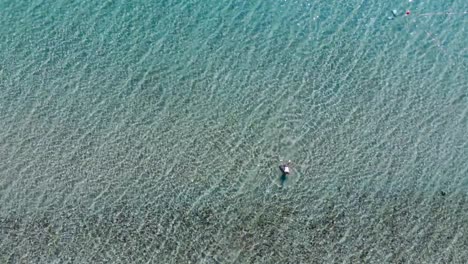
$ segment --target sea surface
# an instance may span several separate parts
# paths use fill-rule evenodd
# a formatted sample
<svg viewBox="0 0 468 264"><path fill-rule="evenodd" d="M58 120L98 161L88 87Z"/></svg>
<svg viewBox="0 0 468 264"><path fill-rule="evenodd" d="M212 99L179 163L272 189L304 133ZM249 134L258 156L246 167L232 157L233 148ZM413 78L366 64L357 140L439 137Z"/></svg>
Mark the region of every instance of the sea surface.
<svg viewBox="0 0 468 264"><path fill-rule="evenodd" d="M468 4L467 0L335 1L289 0L185 0L26 1L0 0L0 263L468 263ZM278 168L282 160L292 160L292 173L284 178Z"/></svg>

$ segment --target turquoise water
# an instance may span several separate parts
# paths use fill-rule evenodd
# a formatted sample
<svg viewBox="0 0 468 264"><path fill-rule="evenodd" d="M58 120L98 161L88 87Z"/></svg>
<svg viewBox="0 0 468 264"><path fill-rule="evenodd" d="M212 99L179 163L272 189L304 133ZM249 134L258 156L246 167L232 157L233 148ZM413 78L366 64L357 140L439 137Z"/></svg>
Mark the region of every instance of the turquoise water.
<svg viewBox="0 0 468 264"><path fill-rule="evenodd" d="M468 263L468 137L468 36L466 31L468 4L464 1L318 1L297 0L293 1L22 1L0 0L0 263L458 263ZM282 185L279 163L289 159L293 161L293 172ZM411 15L387 19L395 8L401 15L409 8Z"/></svg>

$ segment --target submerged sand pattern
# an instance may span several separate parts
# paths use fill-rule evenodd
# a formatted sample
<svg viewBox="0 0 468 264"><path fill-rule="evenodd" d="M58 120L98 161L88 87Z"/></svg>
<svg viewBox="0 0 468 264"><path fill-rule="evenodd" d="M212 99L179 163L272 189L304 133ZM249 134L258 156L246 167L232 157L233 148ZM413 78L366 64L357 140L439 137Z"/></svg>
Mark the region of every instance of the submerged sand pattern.
<svg viewBox="0 0 468 264"><path fill-rule="evenodd" d="M209 1L77 2L0 2L0 226L0 263L468 263L468 232L467 202L468 174L468 110L466 14L467 5L462 1L373 3L355 2L271 1ZM281 160L293 160L293 172L282 185L278 165ZM387 19L393 9L412 11L410 15Z"/></svg>

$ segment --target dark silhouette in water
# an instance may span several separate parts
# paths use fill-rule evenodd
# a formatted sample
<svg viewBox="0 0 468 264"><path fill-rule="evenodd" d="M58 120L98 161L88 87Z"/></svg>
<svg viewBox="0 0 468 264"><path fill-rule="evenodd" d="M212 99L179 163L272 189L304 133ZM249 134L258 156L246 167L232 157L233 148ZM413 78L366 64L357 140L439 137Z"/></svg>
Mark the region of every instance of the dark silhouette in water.
<svg viewBox="0 0 468 264"><path fill-rule="evenodd" d="M287 179L286 173L282 173L281 177L280 178L280 185L282 188L284 184Z"/></svg>
<svg viewBox="0 0 468 264"><path fill-rule="evenodd" d="M284 184L287 179L287 175L289 175L290 171L290 166L289 166L291 161L289 160L288 162L279 166L280 171L281 169L282 174L280 178L281 187L283 187Z"/></svg>

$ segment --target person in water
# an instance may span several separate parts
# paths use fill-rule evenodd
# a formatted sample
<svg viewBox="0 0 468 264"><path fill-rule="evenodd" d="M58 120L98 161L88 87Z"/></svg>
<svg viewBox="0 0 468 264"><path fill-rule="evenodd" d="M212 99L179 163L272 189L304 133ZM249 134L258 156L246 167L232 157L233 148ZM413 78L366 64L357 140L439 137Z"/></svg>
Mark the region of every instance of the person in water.
<svg viewBox="0 0 468 264"><path fill-rule="evenodd" d="M288 162L279 166L280 170L282 171L283 175L289 175L290 171L290 165L291 161L289 160Z"/></svg>

